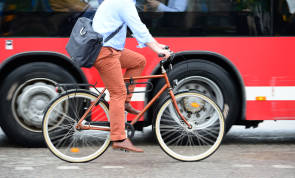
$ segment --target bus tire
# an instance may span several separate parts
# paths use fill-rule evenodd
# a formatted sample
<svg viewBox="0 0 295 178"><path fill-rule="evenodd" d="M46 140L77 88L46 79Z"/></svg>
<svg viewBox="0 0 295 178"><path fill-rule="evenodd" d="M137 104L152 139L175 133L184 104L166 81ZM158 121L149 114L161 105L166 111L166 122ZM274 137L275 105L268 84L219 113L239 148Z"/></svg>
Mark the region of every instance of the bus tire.
<svg viewBox="0 0 295 178"><path fill-rule="evenodd" d="M205 95L214 100L223 111L225 115L225 130L227 133L235 122L241 111L241 103L237 88L232 78L229 73L220 66L212 62L199 59L194 59L192 60L184 61L174 65L172 72L168 72L168 76L171 83L174 87L174 92L184 90L192 90L197 91ZM154 94L161 89L165 81L161 79L155 87ZM160 97L159 101L163 100L168 93L166 92ZM154 104L157 106L158 102Z"/></svg>
<svg viewBox="0 0 295 178"><path fill-rule="evenodd" d="M76 83L76 80L64 69L58 65L46 62L34 62L32 63L26 64L19 67L14 70L5 78L1 87L0 102L1 106L0 111L1 116L0 120L0 124L3 130L10 140L21 145L31 147L44 146L44 141L42 133L42 123L44 111L50 101L58 95L55 89L55 83Z"/></svg>

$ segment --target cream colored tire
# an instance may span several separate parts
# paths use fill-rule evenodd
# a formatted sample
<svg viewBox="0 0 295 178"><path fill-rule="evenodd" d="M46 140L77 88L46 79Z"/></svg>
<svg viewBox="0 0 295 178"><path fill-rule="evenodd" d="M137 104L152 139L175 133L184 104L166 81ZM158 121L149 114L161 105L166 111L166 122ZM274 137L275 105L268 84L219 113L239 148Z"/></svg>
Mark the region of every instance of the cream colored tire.
<svg viewBox="0 0 295 178"><path fill-rule="evenodd" d="M88 91L78 90L79 91L73 90L61 95L50 104L44 115L43 124L43 135L46 143L50 151L59 158L65 161L78 163L91 161L101 155L108 147L110 143L110 136L108 131L96 130L80 130L75 127L78 121L88 108L91 102L95 101L97 95ZM108 104L103 100L86 116L85 125L92 124L109 123Z"/></svg>
<svg viewBox="0 0 295 178"><path fill-rule="evenodd" d="M209 98L201 94L194 92L182 92L175 95L177 104L182 114L192 126L191 130L179 117L173 106L171 98L168 98L161 104L159 106L154 125L155 133L157 139L163 151L173 158L182 161L199 161L208 157L214 153L219 147L222 141L224 134L224 120L223 115L219 107Z"/></svg>

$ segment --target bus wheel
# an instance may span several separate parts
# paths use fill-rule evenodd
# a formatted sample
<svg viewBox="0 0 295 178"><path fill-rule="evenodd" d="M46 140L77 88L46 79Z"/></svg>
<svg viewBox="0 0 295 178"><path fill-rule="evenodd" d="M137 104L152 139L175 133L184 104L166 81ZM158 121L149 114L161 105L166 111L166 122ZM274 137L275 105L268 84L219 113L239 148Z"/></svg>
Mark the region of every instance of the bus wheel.
<svg viewBox="0 0 295 178"><path fill-rule="evenodd" d="M58 95L55 89L55 83L76 83L75 79L66 71L61 67L51 63L43 62L34 62L19 67L10 73L4 80L1 90L0 105L1 103L0 111L1 115L0 124L3 130L10 139L19 144L26 146L41 146L44 144L42 132L42 127L43 113L50 101Z"/></svg>
<svg viewBox="0 0 295 178"><path fill-rule="evenodd" d="M174 93L177 91L188 90L192 90L197 91L209 97L215 101L224 112L225 116L226 133L235 122L241 109L240 99L239 101L237 86L236 88L235 83L229 73L219 66L209 61L201 60L188 60L174 65L173 71L168 73L171 84L174 85ZM160 81L158 85L154 88L157 92L164 81ZM162 100L165 96L161 96Z"/></svg>

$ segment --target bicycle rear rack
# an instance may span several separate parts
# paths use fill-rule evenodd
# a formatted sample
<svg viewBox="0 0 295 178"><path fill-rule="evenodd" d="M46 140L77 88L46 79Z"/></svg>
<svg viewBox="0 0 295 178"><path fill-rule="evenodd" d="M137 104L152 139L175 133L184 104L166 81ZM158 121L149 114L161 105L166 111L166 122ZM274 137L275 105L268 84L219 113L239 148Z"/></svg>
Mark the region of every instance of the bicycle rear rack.
<svg viewBox="0 0 295 178"><path fill-rule="evenodd" d="M89 89L90 87L94 88L100 95L100 91L96 88L97 81L95 84L91 84L77 83L61 83L56 84L56 91L59 93L63 92L61 91L66 91L70 89L77 89L75 90L82 89Z"/></svg>

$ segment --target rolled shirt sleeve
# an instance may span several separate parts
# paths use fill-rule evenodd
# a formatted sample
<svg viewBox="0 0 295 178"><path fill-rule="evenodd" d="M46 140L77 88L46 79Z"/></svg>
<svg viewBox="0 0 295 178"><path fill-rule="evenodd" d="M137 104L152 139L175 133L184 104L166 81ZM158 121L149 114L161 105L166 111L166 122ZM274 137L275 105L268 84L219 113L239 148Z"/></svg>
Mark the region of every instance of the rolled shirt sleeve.
<svg viewBox="0 0 295 178"><path fill-rule="evenodd" d="M123 2L128 4L124 4L124 7L122 11L120 11L120 16L122 19L132 31L134 37L135 37L139 44L137 47L142 48L146 46L146 43L155 41L155 40L150 33L145 24L143 24L139 16L134 3L133 2L129 0L126 0Z"/></svg>

